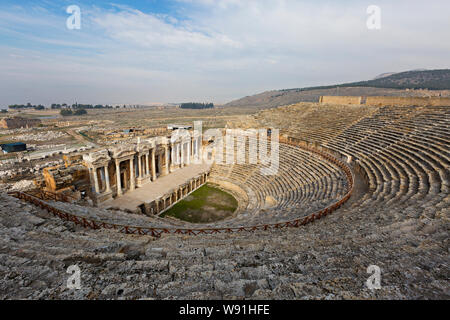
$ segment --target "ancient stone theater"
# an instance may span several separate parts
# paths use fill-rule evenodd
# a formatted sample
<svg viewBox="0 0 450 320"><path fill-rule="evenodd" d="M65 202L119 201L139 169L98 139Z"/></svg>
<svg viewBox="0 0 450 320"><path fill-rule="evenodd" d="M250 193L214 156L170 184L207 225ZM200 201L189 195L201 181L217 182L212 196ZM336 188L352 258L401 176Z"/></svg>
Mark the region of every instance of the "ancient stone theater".
<svg viewBox="0 0 450 320"><path fill-rule="evenodd" d="M139 136L64 155L64 164L45 168L31 190L15 190L1 194L3 209L1 235L7 245L2 246L0 265L7 275L1 282L1 298L163 299L375 299L448 298L448 264L450 184L450 110L445 100L354 97L322 97L319 103L301 103L263 110L247 115L232 118L221 130L257 128L273 134L257 138L267 144L265 152L278 151L278 166L272 168L261 156L261 147L256 151L249 147L250 136L227 139L225 148L219 148L218 140L198 136L194 130L189 130L187 140L177 141L172 133L148 138ZM67 276L66 269L73 264L79 266L84 276L82 290L70 290L61 284ZM377 266L381 273L381 285L377 290L366 287L370 266ZM244 151L239 162L196 161L200 154L207 155L205 159L233 159L241 147Z"/></svg>

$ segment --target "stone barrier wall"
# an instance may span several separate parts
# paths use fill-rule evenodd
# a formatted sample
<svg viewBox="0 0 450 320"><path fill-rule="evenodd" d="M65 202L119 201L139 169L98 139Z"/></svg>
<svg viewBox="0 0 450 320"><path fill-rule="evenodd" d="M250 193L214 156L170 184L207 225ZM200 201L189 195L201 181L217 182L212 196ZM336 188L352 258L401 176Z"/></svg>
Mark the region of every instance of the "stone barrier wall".
<svg viewBox="0 0 450 320"><path fill-rule="evenodd" d="M321 96L319 101L320 103L329 104L354 104L358 105L362 103L361 102L362 97L358 96Z"/></svg>
<svg viewBox="0 0 450 320"><path fill-rule="evenodd" d="M30 119L19 117L14 117L12 118L4 118L0 120L0 127L5 129L9 129L28 128L35 127L41 124L41 120L37 119Z"/></svg>
<svg viewBox="0 0 450 320"><path fill-rule="evenodd" d="M140 213L150 216L159 215L169 209L178 202L186 197L191 193L207 183L209 177L210 171L202 173L198 176L191 179L185 183L180 185L175 189L166 194L160 198L156 199L149 203L144 203L139 206Z"/></svg>
<svg viewBox="0 0 450 320"><path fill-rule="evenodd" d="M359 96L321 96L319 100L320 104L338 104L342 105L349 104L357 105L378 106L450 106L450 98L444 97L405 97L383 96L369 96L365 97Z"/></svg>
<svg viewBox="0 0 450 320"><path fill-rule="evenodd" d="M367 97L366 104L372 106L450 106L450 98L430 97L392 97L376 96L371 97Z"/></svg>
<svg viewBox="0 0 450 320"><path fill-rule="evenodd" d="M240 187L228 181L223 180L212 177L211 176L208 180L209 183L216 187L217 187L230 194L238 201L238 206L233 216L236 216L236 213L238 213L242 212L247 209L249 203L248 194Z"/></svg>

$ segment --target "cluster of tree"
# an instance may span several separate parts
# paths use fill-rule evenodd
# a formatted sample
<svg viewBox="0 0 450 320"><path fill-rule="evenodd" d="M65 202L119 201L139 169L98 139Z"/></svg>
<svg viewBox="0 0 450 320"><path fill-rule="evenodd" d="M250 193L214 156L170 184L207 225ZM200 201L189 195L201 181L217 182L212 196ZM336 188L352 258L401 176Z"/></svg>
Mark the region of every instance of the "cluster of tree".
<svg viewBox="0 0 450 320"><path fill-rule="evenodd" d="M17 105L19 104L9 105L8 108L11 109L32 109L39 110L43 110L46 108L42 105L33 105L30 103L25 104L27 105Z"/></svg>
<svg viewBox="0 0 450 320"><path fill-rule="evenodd" d="M53 104L51 105L51 109L109 109L113 108L113 106L107 105L103 105L79 104L77 103L70 105L63 103L65 104Z"/></svg>
<svg viewBox="0 0 450 320"><path fill-rule="evenodd" d="M56 109L69 108L69 106L68 105L64 103L65 104L53 104L51 105L51 109Z"/></svg>
<svg viewBox="0 0 450 320"><path fill-rule="evenodd" d="M185 109L203 109L214 108L214 104L212 103L197 103L192 102L188 103L182 103L180 106L180 108Z"/></svg>
<svg viewBox="0 0 450 320"><path fill-rule="evenodd" d="M77 116L87 114L87 111L84 109L78 109L74 111L73 111L69 109L62 109L60 112L61 115L64 116Z"/></svg>

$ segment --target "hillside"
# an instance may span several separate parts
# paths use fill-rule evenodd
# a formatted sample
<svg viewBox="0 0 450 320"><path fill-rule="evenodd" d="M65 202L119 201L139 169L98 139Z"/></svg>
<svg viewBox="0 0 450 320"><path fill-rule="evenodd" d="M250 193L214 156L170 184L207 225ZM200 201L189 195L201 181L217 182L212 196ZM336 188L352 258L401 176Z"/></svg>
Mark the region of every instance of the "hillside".
<svg viewBox="0 0 450 320"><path fill-rule="evenodd" d="M423 71L419 70L397 73L382 77L378 77L372 80L328 86L279 90L269 91L235 100L224 105L227 106L246 106L264 108L269 108L301 102L317 102L320 96L325 95L376 96L425 96L441 94L445 96L450 96L450 91L444 92L436 92L436 90L450 90L450 69L436 70Z"/></svg>
<svg viewBox="0 0 450 320"><path fill-rule="evenodd" d="M383 73L374 78L373 80L375 80L387 77L395 74L399 74L399 72L386 72L388 73ZM412 70L408 72L423 71L427 71L427 69L415 69L417 70Z"/></svg>
<svg viewBox="0 0 450 320"><path fill-rule="evenodd" d="M367 81L364 81L339 85L342 86L374 87L381 88L406 89L418 89L441 90L446 90L450 89L450 69L445 69L441 70L431 70L421 71L419 70L396 73L389 76Z"/></svg>

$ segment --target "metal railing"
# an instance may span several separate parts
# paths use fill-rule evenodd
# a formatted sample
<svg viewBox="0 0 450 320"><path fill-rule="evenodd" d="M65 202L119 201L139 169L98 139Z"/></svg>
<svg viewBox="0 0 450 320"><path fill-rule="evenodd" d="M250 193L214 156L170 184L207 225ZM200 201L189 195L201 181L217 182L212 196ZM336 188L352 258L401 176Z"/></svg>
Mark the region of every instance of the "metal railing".
<svg viewBox="0 0 450 320"><path fill-rule="evenodd" d="M46 190L38 189L40 190L34 190L27 193L31 195L32 195L42 200L50 200L62 202L66 202L70 203L77 200L74 196L67 194L62 193L58 193Z"/></svg>
<svg viewBox="0 0 450 320"><path fill-rule="evenodd" d="M346 176L347 182L347 192L343 198L323 209L304 217L293 220L271 224L265 224L250 226L245 226L222 228L179 228L169 227L165 228L159 227L145 227L115 224L88 218L69 213L55 207L33 195L18 191L8 193L17 198L22 199L39 207L46 210L55 216L85 228L96 230L99 229L112 229L124 234L147 235L155 237L159 237L163 234L199 235L240 232L251 232L261 230L270 230L281 229L289 227L299 227L305 225L330 214L342 206L350 198L353 191L354 183L354 177L350 168L344 163L332 156L323 152L310 147L291 142L283 142L283 143L303 149L317 155L342 169Z"/></svg>

